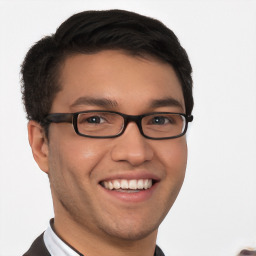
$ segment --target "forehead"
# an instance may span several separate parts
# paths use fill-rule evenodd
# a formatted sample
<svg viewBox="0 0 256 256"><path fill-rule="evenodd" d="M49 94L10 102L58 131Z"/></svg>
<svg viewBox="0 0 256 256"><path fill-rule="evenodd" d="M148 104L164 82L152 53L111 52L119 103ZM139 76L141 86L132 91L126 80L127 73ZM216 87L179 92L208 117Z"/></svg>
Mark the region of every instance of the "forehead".
<svg viewBox="0 0 256 256"><path fill-rule="evenodd" d="M183 108L184 106L184 101L180 83L173 69L169 64L161 62L151 57L145 58L129 55L123 51L111 50L106 50L98 53L90 54L79 54L68 57L65 61L60 72L60 77L61 91L57 94L52 107L52 111L73 111L74 102L79 101L79 98L83 97L99 99L103 98L109 100L114 101L118 107L123 108L127 110L131 104L139 110L143 104L146 105L155 100L167 98L172 98L178 101Z"/></svg>

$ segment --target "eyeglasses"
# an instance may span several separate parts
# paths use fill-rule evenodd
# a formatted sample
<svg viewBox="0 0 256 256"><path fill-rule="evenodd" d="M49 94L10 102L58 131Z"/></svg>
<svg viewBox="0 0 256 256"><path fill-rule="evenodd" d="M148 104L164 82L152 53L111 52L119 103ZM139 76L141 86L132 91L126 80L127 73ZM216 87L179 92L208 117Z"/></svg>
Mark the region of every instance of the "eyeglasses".
<svg viewBox="0 0 256 256"><path fill-rule="evenodd" d="M117 137L123 134L129 122L135 122L137 125L140 132L145 138L157 140L177 138L182 136L187 132L188 122L192 122L194 116L181 113L163 112L157 112L140 115L127 115L122 113L111 111L105 111L97 110L95 111L85 111L73 113L55 113L47 115L44 121L46 124L55 123L61 123L65 122L72 123L76 133L81 136L93 138L112 138Z"/></svg>

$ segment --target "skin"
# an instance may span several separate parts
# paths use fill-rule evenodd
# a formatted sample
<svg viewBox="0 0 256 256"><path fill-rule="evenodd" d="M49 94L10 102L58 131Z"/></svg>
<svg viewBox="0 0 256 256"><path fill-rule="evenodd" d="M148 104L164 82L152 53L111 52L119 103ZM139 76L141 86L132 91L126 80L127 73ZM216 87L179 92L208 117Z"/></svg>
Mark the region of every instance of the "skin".
<svg viewBox="0 0 256 256"><path fill-rule="evenodd" d="M185 136L179 138L166 140L152 140L144 138L140 133L135 123L131 122L122 136L116 138L102 139L95 139L78 136L70 123L51 124L49 131L49 141L45 138L43 130L37 122L30 121L28 125L29 141L36 161L41 169L49 175L55 214L54 228L59 236L79 251L89 256L103 255L107 256L138 255L153 256L154 252L158 227L172 206L178 194L184 179L187 157L187 145ZM79 54L67 58L62 68L60 79L62 90L58 92L52 104L51 113L67 113L88 110L112 110L132 115L137 115L157 111L184 112L185 106L180 83L172 67L153 58L142 58L131 56L121 51L109 50L89 55ZM143 174L156 176L159 181L150 197L139 202L121 200L107 194L98 182L116 175L130 176ZM79 97L88 97L113 100L115 104L101 106L80 102L75 103ZM180 105L151 106L152 101L167 98L174 98Z"/></svg>

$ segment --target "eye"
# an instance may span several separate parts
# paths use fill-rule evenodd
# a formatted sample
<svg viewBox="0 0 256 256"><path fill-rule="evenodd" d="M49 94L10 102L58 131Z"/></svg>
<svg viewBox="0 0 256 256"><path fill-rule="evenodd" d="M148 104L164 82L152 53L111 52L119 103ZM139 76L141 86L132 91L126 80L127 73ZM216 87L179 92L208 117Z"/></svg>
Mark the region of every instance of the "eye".
<svg viewBox="0 0 256 256"><path fill-rule="evenodd" d="M95 115L81 114L78 119L80 124L87 125L97 125L106 123L106 118L105 118L100 115Z"/></svg>
<svg viewBox="0 0 256 256"><path fill-rule="evenodd" d="M93 117L89 117L84 120L84 122L92 123L97 124L103 123L104 121L104 119L102 117L98 116L91 116Z"/></svg>
<svg viewBox="0 0 256 256"><path fill-rule="evenodd" d="M156 125L163 125L167 124L172 123L172 119L171 121L170 118L165 116L154 116L151 121L151 124Z"/></svg>

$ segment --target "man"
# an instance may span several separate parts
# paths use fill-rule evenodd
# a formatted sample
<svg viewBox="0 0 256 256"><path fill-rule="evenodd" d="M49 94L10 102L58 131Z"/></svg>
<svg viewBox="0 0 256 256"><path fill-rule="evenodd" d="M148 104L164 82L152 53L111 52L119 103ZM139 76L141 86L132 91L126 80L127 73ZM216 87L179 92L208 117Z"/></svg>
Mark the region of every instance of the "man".
<svg viewBox="0 0 256 256"><path fill-rule="evenodd" d="M178 194L184 179L187 158L186 129L193 118L191 114L193 106L191 68L187 55L174 34L159 21L130 12L118 10L109 11L94 11L78 13L64 22L53 35L43 38L30 49L22 65L23 97L28 119L28 135L34 158L41 169L49 176L55 215L48 228L32 245L26 255L49 255L60 256L64 255L111 256L133 255L142 256L164 255L160 248L156 246L157 229L172 206Z"/></svg>

